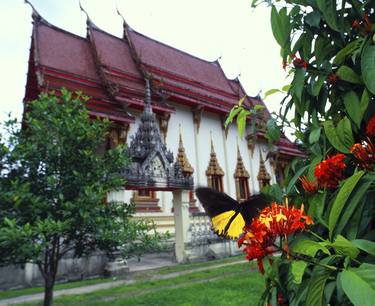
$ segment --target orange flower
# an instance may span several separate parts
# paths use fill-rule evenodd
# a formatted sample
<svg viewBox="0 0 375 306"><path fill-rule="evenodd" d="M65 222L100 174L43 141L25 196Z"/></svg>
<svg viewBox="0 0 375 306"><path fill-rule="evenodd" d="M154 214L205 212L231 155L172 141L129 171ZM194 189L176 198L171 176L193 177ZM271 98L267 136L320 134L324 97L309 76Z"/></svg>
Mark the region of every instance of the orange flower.
<svg viewBox="0 0 375 306"><path fill-rule="evenodd" d="M238 241L238 247L245 245L244 252L247 253L247 259L250 260L257 259L260 272L264 273L262 262L262 259L266 256L273 253L276 249L275 244L277 237L285 237L285 251L288 252L288 236L299 230L303 230L305 226L313 223L310 217L304 214L303 205L299 210L293 207L289 208L273 202L270 207L263 208L258 217L253 219L252 223L244 228L244 232Z"/></svg>
<svg viewBox="0 0 375 306"><path fill-rule="evenodd" d="M336 188L340 180L344 179L344 170L346 167L344 160L346 156L343 154L337 154L323 161L317 165L314 171L314 175L317 179L319 186L330 188Z"/></svg>
<svg viewBox="0 0 375 306"><path fill-rule="evenodd" d="M361 143L357 143L353 145L350 151L355 157L359 162L359 166L364 169L368 170L372 170L373 166L375 163L375 147L372 143L370 139L366 140L368 141L362 141Z"/></svg>
<svg viewBox="0 0 375 306"><path fill-rule="evenodd" d="M316 180L312 181L308 180L306 176L301 176L299 179L301 182L303 188L306 192L311 193L315 193L318 189L319 188L318 183Z"/></svg>
<svg viewBox="0 0 375 306"><path fill-rule="evenodd" d="M366 128L366 132L368 137L375 137L375 114L373 114L373 116L371 118L368 122Z"/></svg>

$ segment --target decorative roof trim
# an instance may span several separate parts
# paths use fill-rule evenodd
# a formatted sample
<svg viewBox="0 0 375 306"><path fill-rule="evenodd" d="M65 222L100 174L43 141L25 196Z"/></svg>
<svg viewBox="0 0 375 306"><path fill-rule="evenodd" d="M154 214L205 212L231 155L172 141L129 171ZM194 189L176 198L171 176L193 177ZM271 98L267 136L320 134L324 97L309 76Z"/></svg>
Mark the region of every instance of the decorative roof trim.
<svg viewBox="0 0 375 306"><path fill-rule="evenodd" d="M214 148L212 136L212 132L211 135L211 150L209 163L208 167L206 171L206 176L210 177L211 176L224 176L224 172L220 166L218 162Z"/></svg>
<svg viewBox="0 0 375 306"><path fill-rule="evenodd" d="M265 186L265 184L269 183L271 178L265 166L265 161L264 163L263 157L261 151L263 149L259 148L260 159L260 163L259 170L257 178L259 182L261 188Z"/></svg>
<svg viewBox="0 0 375 306"><path fill-rule="evenodd" d="M250 176L244 165L240 151L239 146L237 141L237 162L235 171L234 176L234 178L249 178Z"/></svg>
<svg viewBox="0 0 375 306"><path fill-rule="evenodd" d="M183 145L181 129L181 125L179 125L179 145L178 149L177 160L180 164L182 168L183 173L184 173L188 175L192 175L194 171L194 170L189 161L186 155L184 146Z"/></svg>

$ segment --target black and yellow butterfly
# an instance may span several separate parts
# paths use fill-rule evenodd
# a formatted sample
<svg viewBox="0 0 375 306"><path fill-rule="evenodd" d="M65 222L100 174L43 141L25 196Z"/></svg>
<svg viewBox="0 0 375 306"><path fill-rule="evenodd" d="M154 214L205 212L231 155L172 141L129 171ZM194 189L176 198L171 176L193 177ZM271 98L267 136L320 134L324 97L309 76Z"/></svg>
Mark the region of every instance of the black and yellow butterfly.
<svg viewBox="0 0 375 306"><path fill-rule="evenodd" d="M269 201L262 195L254 195L244 202L238 202L226 194L210 188L200 187L195 190L197 196L211 220L213 229L217 235L234 239L239 237L243 231L243 227L247 224L250 224L252 220L260 210L269 205Z"/></svg>

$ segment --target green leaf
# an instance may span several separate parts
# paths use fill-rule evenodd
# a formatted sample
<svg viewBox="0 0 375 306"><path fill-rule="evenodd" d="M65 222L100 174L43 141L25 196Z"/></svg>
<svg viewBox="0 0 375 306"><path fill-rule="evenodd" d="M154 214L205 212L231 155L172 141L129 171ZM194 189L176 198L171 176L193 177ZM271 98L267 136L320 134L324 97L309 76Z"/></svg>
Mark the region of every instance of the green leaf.
<svg viewBox="0 0 375 306"><path fill-rule="evenodd" d="M317 221L327 228L328 228L328 224L326 222L323 218L324 211L325 205L326 192L324 193L319 193L314 195L308 199L309 206L308 213L314 220L315 221Z"/></svg>
<svg viewBox="0 0 375 306"><path fill-rule="evenodd" d="M299 260L293 260L291 266L291 272L293 276L293 280L296 284L300 284L302 281L303 276L305 269L307 266L307 262Z"/></svg>
<svg viewBox="0 0 375 306"><path fill-rule="evenodd" d="M371 255L375 257L375 242L363 239L357 239L351 241L353 245Z"/></svg>
<svg viewBox="0 0 375 306"><path fill-rule="evenodd" d="M309 143L312 144L313 144L319 140L321 132L321 127L317 127L319 128L314 128L311 132L309 136Z"/></svg>
<svg viewBox="0 0 375 306"><path fill-rule="evenodd" d="M347 45L337 53L335 58L333 62L334 65L338 66L342 64L347 56L351 55L355 49L356 50L358 48L358 44L359 40L355 40L357 41L353 41Z"/></svg>
<svg viewBox="0 0 375 306"><path fill-rule="evenodd" d="M329 60L332 56L334 54L335 48L334 46L330 44L330 41L323 36L318 36L316 40L315 41L315 45L314 47L315 51L316 62L318 66L322 64L325 60Z"/></svg>
<svg viewBox="0 0 375 306"><path fill-rule="evenodd" d="M309 285L306 300L306 306L323 306L324 304L324 291L325 285L330 275L331 271L327 270L323 270L316 273L314 273L309 281Z"/></svg>
<svg viewBox="0 0 375 306"><path fill-rule="evenodd" d="M318 81L311 82L312 86L312 95L317 97L319 95L322 85L323 85L325 80L326 80L326 76L324 75L320 75L317 80Z"/></svg>
<svg viewBox="0 0 375 306"><path fill-rule="evenodd" d="M283 48L284 48L286 44L289 40L290 30L291 30L290 19L288 15L287 16L287 11L285 7L283 8L278 12L275 6L272 6L271 13L271 26L273 34L276 40L282 49Z"/></svg>
<svg viewBox="0 0 375 306"><path fill-rule="evenodd" d="M359 252L358 248L354 245L348 240L347 239L340 235L338 235L335 241L329 245L332 247L336 250L336 253L341 254L345 256L349 256L349 257L354 259L358 256Z"/></svg>
<svg viewBox="0 0 375 306"><path fill-rule="evenodd" d="M308 169L309 165L303 167L298 170L290 181L286 189L286 195L288 195L290 193L296 182L303 173Z"/></svg>
<svg viewBox="0 0 375 306"><path fill-rule="evenodd" d="M317 11L313 11L305 16L304 21L309 25L312 27L320 28L319 27L321 17L320 13Z"/></svg>
<svg viewBox="0 0 375 306"><path fill-rule="evenodd" d="M225 128L227 128L227 126L231 123L232 123L233 120L236 115L240 112L242 108L237 105L235 106L231 109L230 113L227 118L224 124Z"/></svg>
<svg viewBox="0 0 375 306"><path fill-rule="evenodd" d="M237 117L237 125L239 136L242 138L246 125L246 120L247 116L251 113L249 111L242 109L238 116Z"/></svg>
<svg viewBox="0 0 375 306"><path fill-rule="evenodd" d="M264 109L267 108L263 105L260 105L258 104L256 105L252 108L256 111L259 111Z"/></svg>
<svg viewBox="0 0 375 306"><path fill-rule="evenodd" d="M330 238L332 239L334 229L344 206L350 195L354 189L360 179L364 174L364 171L359 171L355 173L352 176L345 180L345 182L342 187L341 187L333 204L330 212L328 225Z"/></svg>
<svg viewBox="0 0 375 306"><path fill-rule="evenodd" d="M330 120L328 120L323 123L325 133L329 141L335 149L343 153L347 153L346 154L350 153L350 148L343 144L340 138L337 133L332 121Z"/></svg>
<svg viewBox="0 0 375 306"><path fill-rule="evenodd" d="M360 111L359 109L360 115L360 122L362 121L363 117L367 110L370 99L370 94L366 88L365 88L362 94L360 104Z"/></svg>
<svg viewBox="0 0 375 306"><path fill-rule="evenodd" d="M361 110L360 106L359 99L355 92L351 90L345 94L343 98L345 107L347 112L347 113L350 117L355 123L357 127L360 127L360 123L362 119L361 114Z"/></svg>
<svg viewBox="0 0 375 306"><path fill-rule="evenodd" d="M344 81L355 84L361 84L362 82L361 78L354 72L354 70L347 66L343 65L338 69L337 73L336 73L339 78Z"/></svg>
<svg viewBox="0 0 375 306"><path fill-rule="evenodd" d="M350 149L354 143L354 140L351 125L350 121L347 117L343 117L339 122L336 129L336 132L340 140L344 146L350 150Z"/></svg>
<svg viewBox="0 0 375 306"><path fill-rule="evenodd" d="M340 32L341 31L338 25L337 18L336 5L336 1L328 0L316 0L316 3L325 20L330 27L332 29L338 32Z"/></svg>
<svg viewBox="0 0 375 306"><path fill-rule="evenodd" d="M269 96L279 92L283 92L281 90L277 89L271 89L269 90L265 93L264 98L265 99Z"/></svg>
<svg viewBox="0 0 375 306"><path fill-rule="evenodd" d="M302 98L302 93L304 85L305 75L305 69L301 68L297 68L295 71L294 78L291 85L292 85L291 90L291 94L297 98L298 100L298 102L300 102Z"/></svg>
<svg viewBox="0 0 375 306"><path fill-rule="evenodd" d="M365 174L360 180L357 185L355 191L351 195L348 201L347 200L348 204L345 208L343 213L336 226L335 230L335 234L340 234L343 230L349 223L349 221L353 221L353 215L358 208L361 208L359 204L363 199L367 191L370 187L372 183L375 179L375 175L369 175ZM351 227L355 226L354 224L350 224Z"/></svg>
<svg viewBox="0 0 375 306"><path fill-rule="evenodd" d="M307 239L301 239L296 242L292 247L292 252L297 253L309 256L314 257L318 251L322 251L324 253L328 255L330 255L330 253L328 249L323 245L315 241Z"/></svg>
<svg viewBox="0 0 375 306"><path fill-rule="evenodd" d="M375 299L375 265L364 263L358 268L351 268L340 273L340 277L339 279L342 287L345 293L351 302L356 306L373 306Z"/></svg>
<svg viewBox="0 0 375 306"><path fill-rule="evenodd" d="M277 141L280 139L280 128L277 126L276 121L275 119L271 118L267 121L266 128L266 136L267 138L270 142Z"/></svg>
<svg viewBox="0 0 375 306"><path fill-rule="evenodd" d="M361 57L361 68L363 80L365 84L369 91L373 94L375 94L375 45L369 44L368 43L363 50Z"/></svg>

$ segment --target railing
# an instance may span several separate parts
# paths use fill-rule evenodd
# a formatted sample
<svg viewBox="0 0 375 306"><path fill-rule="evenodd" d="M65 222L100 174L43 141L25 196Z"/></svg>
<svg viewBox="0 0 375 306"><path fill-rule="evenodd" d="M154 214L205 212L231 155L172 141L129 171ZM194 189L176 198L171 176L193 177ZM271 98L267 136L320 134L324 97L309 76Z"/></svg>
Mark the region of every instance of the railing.
<svg viewBox="0 0 375 306"><path fill-rule="evenodd" d="M226 241L226 240L218 236L213 232L211 223L210 219L206 213L202 212L196 212L190 214L190 223L188 237L189 244L193 247L198 246L210 244L213 242L217 242Z"/></svg>

